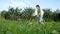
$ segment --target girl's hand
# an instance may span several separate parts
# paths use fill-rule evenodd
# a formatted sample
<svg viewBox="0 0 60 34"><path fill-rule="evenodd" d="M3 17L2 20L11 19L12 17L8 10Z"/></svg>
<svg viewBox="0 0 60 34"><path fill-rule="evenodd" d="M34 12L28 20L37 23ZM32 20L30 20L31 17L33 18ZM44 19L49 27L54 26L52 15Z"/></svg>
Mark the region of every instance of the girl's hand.
<svg viewBox="0 0 60 34"><path fill-rule="evenodd" d="M37 14L36 16L38 17L40 15Z"/></svg>

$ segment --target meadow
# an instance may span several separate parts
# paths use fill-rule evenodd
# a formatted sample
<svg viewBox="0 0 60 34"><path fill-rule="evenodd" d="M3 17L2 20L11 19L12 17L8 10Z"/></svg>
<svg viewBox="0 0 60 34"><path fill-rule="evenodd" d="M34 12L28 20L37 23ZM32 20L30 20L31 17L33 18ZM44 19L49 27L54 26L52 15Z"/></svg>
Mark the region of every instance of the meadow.
<svg viewBox="0 0 60 34"><path fill-rule="evenodd" d="M59 2L60 4L59 0L1 0L0 3L0 34L60 34L60 7ZM39 24L37 19L39 15L40 18L43 17L42 19L43 19L44 24ZM44 11L44 16L43 14ZM44 3L43 4L43 2L44 2ZM36 5L37 4L39 5ZM39 20L40 20L41 19L39 19Z"/></svg>
<svg viewBox="0 0 60 34"><path fill-rule="evenodd" d="M60 34L60 22L44 22L45 24L44 25L40 24L39 25L37 21L30 21L32 22L25 20L15 21L7 20L0 18L0 34Z"/></svg>

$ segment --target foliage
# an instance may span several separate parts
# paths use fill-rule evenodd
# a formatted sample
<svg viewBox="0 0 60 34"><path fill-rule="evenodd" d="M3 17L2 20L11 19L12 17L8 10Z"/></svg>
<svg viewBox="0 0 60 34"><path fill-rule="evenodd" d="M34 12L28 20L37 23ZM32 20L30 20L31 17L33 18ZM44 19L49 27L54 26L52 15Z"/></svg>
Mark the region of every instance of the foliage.
<svg viewBox="0 0 60 34"><path fill-rule="evenodd" d="M59 19L60 15L60 10L57 10L53 12L52 13L51 9L43 9L44 13L44 17L45 21L60 21L60 17Z"/></svg>
<svg viewBox="0 0 60 34"><path fill-rule="evenodd" d="M23 18L29 19L27 20L31 19L35 10L32 8L25 8L22 13L24 14L22 14Z"/></svg>
<svg viewBox="0 0 60 34"><path fill-rule="evenodd" d="M42 25L40 23L40 25L36 22L38 21L34 21L28 22L28 20L26 21L27 20L20 21L16 21L4 20L2 18L2 22L0 19L0 34L60 34L60 23L59 22L55 23L57 22L43 22L46 24Z"/></svg>
<svg viewBox="0 0 60 34"><path fill-rule="evenodd" d="M9 8L8 11L3 11L1 12L1 16L5 18L6 19L15 20L19 19L19 17L21 9L15 8L17 9L11 8Z"/></svg>
<svg viewBox="0 0 60 34"><path fill-rule="evenodd" d="M17 8L10 7L9 6L8 11L4 10L1 12L1 17L6 18L4 19L15 20L21 20L19 19L25 20L23 19L28 20L33 20L31 19L37 20L35 16L33 16L33 14L35 11L35 9L31 8L24 8L24 10ZM44 13L44 20L47 21L60 21L60 10L58 9L55 11L53 13L51 9L43 9Z"/></svg>
<svg viewBox="0 0 60 34"><path fill-rule="evenodd" d="M0 34L60 34L60 22L52 22L52 21L56 21L57 20L57 21L60 21L60 13L59 12L60 10L59 9L57 14L57 10L54 12L51 11L51 9L43 9L44 12L46 13L44 14L44 20L45 20L44 25L42 25L37 23L37 20L34 19L34 21L33 20L32 21L28 21L29 19L36 18L36 17L32 16L32 14L34 13L35 10L33 8L26 8L21 12L22 9L16 8L14 9L14 8L9 8L8 11L4 10L1 12L1 16L0 16ZM23 19L23 20L18 20L18 19ZM46 22L46 21L51 21L51 22ZM6 20L6 19L9 19L9 20ZM15 20L17 20L16 22ZM4 18L6 18L4 19ZM26 19L28 19L26 20ZM11 21L11 20L13 20ZM1 18L2 17L2 18ZM24 20L25 19L25 20Z"/></svg>
<svg viewBox="0 0 60 34"><path fill-rule="evenodd" d="M60 10L58 9L54 12L53 16L54 14L54 21L60 21Z"/></svg>
<svg viewBox="0 0 60 34"><path fill-rule="evenodd" d="M52 14L53 16L53 11L52 13L51 9L43 9L44 13L44 17L45 21L51 21L53 17Z"/></svg>

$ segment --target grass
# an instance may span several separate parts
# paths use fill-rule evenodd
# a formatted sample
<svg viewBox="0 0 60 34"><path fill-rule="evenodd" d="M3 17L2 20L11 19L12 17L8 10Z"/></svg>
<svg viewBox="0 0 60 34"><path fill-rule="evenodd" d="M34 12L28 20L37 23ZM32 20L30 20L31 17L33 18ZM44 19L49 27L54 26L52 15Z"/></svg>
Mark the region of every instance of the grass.
<svg viewBox="0 0 60 34"><path fill-rule="evenodd" d="M45 24L44 25L40 25L36 22L38 21L31 21L31 22L24 20L26 21L11 21L0 18L0 34L60 34L60 22L45 22Z"/></svg>

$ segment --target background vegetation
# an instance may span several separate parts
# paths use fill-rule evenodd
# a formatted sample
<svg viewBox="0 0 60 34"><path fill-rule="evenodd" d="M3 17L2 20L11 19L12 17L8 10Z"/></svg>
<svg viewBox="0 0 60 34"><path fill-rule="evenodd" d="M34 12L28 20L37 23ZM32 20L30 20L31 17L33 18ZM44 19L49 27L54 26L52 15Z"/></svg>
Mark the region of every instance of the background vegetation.
<svg viewBox="0 0 60 34"><path fill-rule="evenodd" d="M4 10L1 12L1 17L5 18L3 19L13 20L17 20L21 19L19 20L23 19L24 21L24 19L31 20L35 19L36 21L36 16L33 16L35 9L31 8L24 8L24 10L17 8L9 7L8 11ZM50 9L43 9L44 13L44 20L47 21L60 21L60 10L58 9L54 11L53 11Z"/></svg>
<svg viewBox="0 0 60 34"><path fill-rule="evenodd" d="M37 17L33 15L35 10L36 9L30 8L24 8L24 10L17 8L9 7L7 12L6 10L1 11L0 16L0 34L60 34L60 21L59 23L60 19L60 10L58 9L53 12L53 11L50 10L52 9L43 9L44 13L45 11L44 18L44 25L38 24L37 19Z"/></svg>

